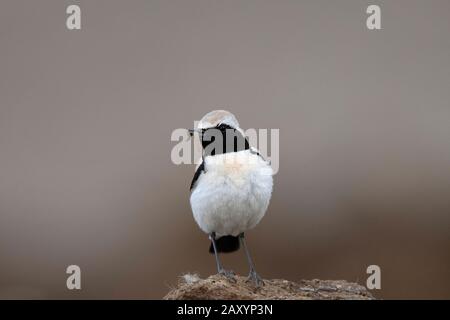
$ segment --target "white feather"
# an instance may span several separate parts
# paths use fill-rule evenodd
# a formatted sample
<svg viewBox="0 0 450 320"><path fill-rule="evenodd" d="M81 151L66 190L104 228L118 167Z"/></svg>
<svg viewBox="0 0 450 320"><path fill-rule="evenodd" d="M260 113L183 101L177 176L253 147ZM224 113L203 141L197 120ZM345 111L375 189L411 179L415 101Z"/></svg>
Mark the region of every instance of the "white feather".
<svg viewBox="0 0 450 320"><path fill-rule="evenodd" d="M218 237L226 235L236 236L241 233L256 226L265 214L271 197L273 184L272 169L269 163L249 149L241 151L205 157L205 172L201 174L191 194L190 201L195 221L205 233L215 232Z"/></svg>

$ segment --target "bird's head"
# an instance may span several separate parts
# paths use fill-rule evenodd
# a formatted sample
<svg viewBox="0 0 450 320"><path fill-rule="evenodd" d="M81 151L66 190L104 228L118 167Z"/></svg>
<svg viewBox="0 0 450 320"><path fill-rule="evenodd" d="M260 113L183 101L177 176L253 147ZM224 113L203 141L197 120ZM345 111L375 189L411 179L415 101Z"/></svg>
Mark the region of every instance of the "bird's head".
<svg viewBox="0 0 450 320"><path fill-rule="evenodd" d="M197 125L196 129L190 129L189 131L192 137L196 133L198 133L204 149L205 149L220 137L223 143L220 143L213 148L216 150L211 150L211 154L218 154L233 151L237 151L249 148L247 140L245 139L243 130L239 126L239 124L236 118L231 112L224 110L215 110L204 115ZM222 150L218 150L217 146L221 146Z"/></svg>

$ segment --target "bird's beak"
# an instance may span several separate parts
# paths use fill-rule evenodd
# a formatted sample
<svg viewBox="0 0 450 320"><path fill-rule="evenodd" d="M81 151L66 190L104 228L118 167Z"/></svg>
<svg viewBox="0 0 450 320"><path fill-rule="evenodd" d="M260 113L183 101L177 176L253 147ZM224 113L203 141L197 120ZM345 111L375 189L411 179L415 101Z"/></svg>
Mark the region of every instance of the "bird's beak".
<svg viewBox="0 0 450 320"><path fill-rule="evenodd" d="M195 132L199 132L199 130L197 129L188 129L189 134L191 138L194 136Z"/></svg>

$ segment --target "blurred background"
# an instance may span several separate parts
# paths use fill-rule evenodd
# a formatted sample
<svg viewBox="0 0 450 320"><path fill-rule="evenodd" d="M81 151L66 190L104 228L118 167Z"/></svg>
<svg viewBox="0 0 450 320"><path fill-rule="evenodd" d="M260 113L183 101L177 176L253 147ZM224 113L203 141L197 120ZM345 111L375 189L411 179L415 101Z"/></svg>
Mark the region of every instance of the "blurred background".
<svg viewBox="0 0 450 320"><path fill-rule="evenodd" d="M206 111L225 107L237 116L243 128L280 128L280 168L276 177L272 201L265 218L247 237L257 268L265 278L306 279L343 279L366 284L366 267L373 264L381 266L381 290L372 291L377 298L450 298L450 18L449 0L350 1L182 0L78 1L40 0L3 0L0 5L0 298L146 298L160 299L184 272L198 272L203 278L216 272L213 256L208 253L209 241L194 222L189 205L189 187L194 171L194 165L174 165L169 157L173 146L170 136L175 128L190 128ZM82 11L82 30L69 32L66 27L66 6L78 3ZM82 271L82 291L71 291L66 289L66 266L78 264ZM369 31L366 27L366 7L371 4L381 5L382 31ZM222 257L226 266L243 275L248 272L243 251Z"/></svg>

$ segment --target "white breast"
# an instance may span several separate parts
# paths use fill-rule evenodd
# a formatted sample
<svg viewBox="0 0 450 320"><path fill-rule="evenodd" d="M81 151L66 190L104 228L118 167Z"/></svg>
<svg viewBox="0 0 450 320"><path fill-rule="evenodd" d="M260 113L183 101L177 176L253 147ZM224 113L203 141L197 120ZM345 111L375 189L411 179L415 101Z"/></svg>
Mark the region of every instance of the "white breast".
<svg viewBox="0 0 450 320"><path fill-rule="evenodd" d="M269 164L259 156L249 150L205 157L205 172L199 177L196 186L192 192L190 200L194 218L202 230L207 233L216 232L217 236L230 235L237 235L255 226L263 217L267 209L270 199L273 185L272 170Z"/></svg>

